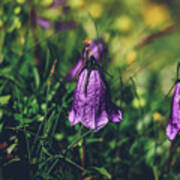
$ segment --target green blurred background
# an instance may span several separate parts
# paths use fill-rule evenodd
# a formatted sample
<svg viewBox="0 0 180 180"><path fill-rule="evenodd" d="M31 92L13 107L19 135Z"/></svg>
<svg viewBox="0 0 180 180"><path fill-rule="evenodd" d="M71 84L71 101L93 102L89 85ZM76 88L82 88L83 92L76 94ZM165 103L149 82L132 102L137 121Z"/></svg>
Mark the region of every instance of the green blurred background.
<svg viewBox="0 0 180 180"><path fill-rule="evenodd" d="M173 148L173 156L169 174L165 170L167 165L170 143L165 134L166 127L171 110L172 91L167 95L176 80L177 64L180 60L179 44L180 40L179 22L180 18L179 12L180 4L178 0L95 0L0 0L0 7L0 168L0 179L7 180L50 179L82 179L86 180L103 179L123 180L130 179L137 180L180 179L180 149L178 137ZM121 108L123 113L123 122L116 124L110 123L100 131L96 133L90 131L80 125L71 127L67 117L72 105L73 91L77 81L67 82L63 79L81 56L85 39L93 40L94 39L103 38L106 48L101 65L110 86L113 102ZM52 70L53 64L55 69Z"/></svg>

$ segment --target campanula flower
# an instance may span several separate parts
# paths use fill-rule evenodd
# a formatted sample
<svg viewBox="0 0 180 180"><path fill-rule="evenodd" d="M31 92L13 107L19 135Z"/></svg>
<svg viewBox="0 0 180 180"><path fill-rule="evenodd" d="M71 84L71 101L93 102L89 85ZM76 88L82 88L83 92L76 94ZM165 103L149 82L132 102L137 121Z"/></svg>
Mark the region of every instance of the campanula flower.
<svg viewBox="0 0 180 180"><path fill-rule="evenodd" d="M71 30L75 28L76 28L77 24L74 20L70 20L68 21L59 21L55 23L55 27L56 31L64 31Z"/></svg>
<svg viewBox="0 0 180 180"><path fill-rule="evenodd" d="M52 25L51 21L45 18L39 17L37 17L36 22L37 20L37 24L41 26L42 28L46 30L51 28L52 26Z"/></svg>
<svg viewBox="0 0 180 180"><path fill-rule="evenodd" d="M80 72L76 88L75 89L73 102L72 107L72 109L69 115L69 120L72 126L78 123L81 123L86 127L95 131L97 131L105 126L108 122L110 120L113 122L120 122L122 119L122 114L120 110L111 102L110 93L108 85L102 72L94 57L91 57L91 59L87 61L81 72Z"/></svg>
<svg viewBox="0 0 180 180"><path fill-rule="evenodd" d="M82 58L79 59L77 64L76 64L74 68L71 69L69 73L66 77L65 80L67 81L71 81L74 77L80 73L84 65L84 63L83 59L89 58L87 59L89 60L91 55L92 56L93 56L96 61L99 61L99 59L102 59L103 54L105 50L105 47L103 42L102 39L97 39L99 40L94 40L90 42L88 46L84 48L83 53Z"/></svg>
<svg viewBox="0 0 180 180"><path fill-rule="evenodd" d="M55 8L54 7L60 6L58 5L63 5L68 1L66 0L54 0L51 6L51 7Z"/></svg>
<svg viewBox="0 0 180 180"><path fill-rule="evenodd" d="M94 57L97 62L99 59L103 59L100 57L102 57L105 50L105 46L103 40L101 39L97 39L99 40L94 40L90 42L88 46L84 49L83 54L83 58L86 58L87 55L89 60L91 56L95 56ZM88 52L88 56L87 54Z"/></svg>
<svg viewBox="0 0 180 180"><path fill-rule="evenodd" d="M40 26L45 30L50 29L55 29L56 32L62 31L66 31L71 30L77 27L77 25L76 21L72 20L65 21L61 20L57 20L59 19L61 19L57 17L63 14L64 15L68 13L69 13L69 7L67 4L67 0L53 0L52 2L48 2L48 3L45 9L40 11L41 12L34 12L33 17L36 21L36 24ZM60 12L62 8L63 12L61 14ZM43 0L42 2L44 2ZM45 3L46 5L46 2Z"/></svg>
<svg viewBox="0 0 180 180"><path fill-rule="evenodd" d="M75 67L68 72L70 73L66 76L65 80L67 81L71 81L75 76L79 74L82 69L84 65L84 63L82 59L79 59L79 60Z"/></svg>
<svg viewBox="0 0 180 180"><path fill-rule="evenodd" d="M175 88L174 94L173 95L171 111L170 119L168 123L166 131L166 135L167 135L170 141L173 141L176 137L179 133L180 135L180 81L177 81Z"/></svg>

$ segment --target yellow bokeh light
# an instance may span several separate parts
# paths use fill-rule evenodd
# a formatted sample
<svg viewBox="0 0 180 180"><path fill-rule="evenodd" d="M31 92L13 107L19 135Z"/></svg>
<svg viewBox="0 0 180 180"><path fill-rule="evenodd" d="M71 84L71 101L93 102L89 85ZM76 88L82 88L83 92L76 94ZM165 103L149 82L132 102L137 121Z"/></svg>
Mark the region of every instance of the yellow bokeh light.
<svg viewBox="0 0 180 180"><path fill-rule="evenodd" d="M14 20L14 24L18 30L19 29L20 29L22 25L22 24L19 18L17 16Z"/></svg>
<svg viewBox="0 0 180 180"><path fill-rule="evenodd" d="M71 7L75 8L79 8L83 7L85 3L84 0L69 0L69 2L68 2Z"/></svg>
<svg viewBox="0 0 180 180"><path fill-rule="evenodd" d="M131 30L132 26L132 22L130 18L128 16L124 15L125 16L121 16L115 20L114 24L114 28L117 30L124 32L127 32Z"/></svg>
<svg viewBox="0 0 180 180"><path fill-rule="evenodd" d="M3 25L3 22L0 18L0 29Z"/></svg>
<svg viewBox="0 0 180 180"><path fill-rule="evenodd" d="M177 152L180 153L180 146L177 147Z"/></svg>
<svg viewBox="0 0 180 180"><path fill-rule="evenodd" d="M23 35L22 37L21 35L20 40L21 45L24 45L25 41L25 39Z"/></svg>
<svg viewBox="0 0 180 180"><path fill-rule="evenodd" d="M19 4L24 4L25 0L17 0L15 1Z"/></svg>
<svg viewBox="0 0 180 180"><path fill-rule="evenodd" d="M162 120L163 118L163 117L159 112L155 112L153 115L153 119L156 121Z"/></svg>
<svg viewBox="0 0 180 180"><path fill-rule="evenodd" d="M16 15L20 13L21 11L21 7L19 6L15 8L14 11L14 12Z"/></svg>
<svg viewBox="0 0 180 180"><path fill-rule="evenodd" d="M44 6L45 7L50 6L53 2L53 0L42 0L41 2L40 0L40 5Z"/></svg>
<svg viewBox="0 0 180 180"><path fill-rule="evenodd" d="M135 98L132 103L133 107L137 108L137 109L141 107L143 107L147 104L146 103L145 99L141 97L142 98Z"/></svg>
<svg viewBox="0 0 180 180"><path fill-rule="evenodd" d="M127 54L126 61L129 65L135 62L137 57L137 52L133 50L134 51L132 51Z"/></svg>
<svg viewBox="0 0 180 180"><path fill-rule="evenodd" d="M93 18L97 18L101 17L101 16L103 12L103 8L101 4L99 3L93 3L88 6L88 11Z"/></svg>
<svg viewBox="0 0 180 180"><path fill-rule="evenodd" d="M166 26L170 24L171 22L170 14L169 13L168 8L164 5L152 4L148 4L146 3L143 7L142 11L144 18L145 23L150 27L153 28L162 26Z"/></svg>

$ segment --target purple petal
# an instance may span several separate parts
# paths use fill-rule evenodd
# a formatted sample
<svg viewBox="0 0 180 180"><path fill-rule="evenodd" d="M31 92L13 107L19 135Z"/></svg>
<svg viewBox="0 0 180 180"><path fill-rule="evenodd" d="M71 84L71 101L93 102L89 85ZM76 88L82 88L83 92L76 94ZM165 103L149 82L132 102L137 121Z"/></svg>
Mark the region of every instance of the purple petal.
<svg viewBox="0 0 180 180"><path fill-rule="evenodd" d="M84 86L84 95L86 98L84 109L85 109L84 118L82 119L82 123L87 127L91 129L96 129L97 125L97 121L99 116L99 112L101 112L103 107L104 107L102 103L102 107L98 105L103 102L100 101L103 99L104 99L105 90L102 85L99 75L98 71L96 70L92 70L89 77L87 87ZM99 124L101 124L100 120L98 123ZM88 125L90 124L91 126ZM86 88L88 89L85 89Z"/></svg>
<svg viewBox="0 0 180 180"><path fill-rule="evenodd" d="M119 109L117 112L112 113L111 118L112 122L116 123L122 121L122 113Z"/></svg>
<svg viewBox="0 0 180 180"><path fill-rule="evenodd" d="M72 107L72 109L69 115L69 119L71 123L71 125L74 125L80 122L86 127L95 131L97 131L104 127L108 122L110 118L113 122L120 122L122 119L122 114L120 110L111 102L109 90L107 83L102 73L101 69L96 69L96 68L93 63L91 65L88 60L88 64L93 66L89 70L85 68L80 74L78 80L77 85L75 89L73 102Z"/></svg>
<svg viewBox="0 0 180 180"><path fill-rule="evenodd" d="M57 6L65 4L67 0L54 0L51 6L51 8L57 7Z"/></svg>
<svg viewBox="0 0 180 180"><path fill-rule="evenodd" d="M175 91L174 92L172 106L171 119L173 124L176 124L179 129L180 129L180 81L178 81L176 85Z"/></svg>
<svg viewBox="0 0 180 180"><path fill-rule="evenodd" d="M69 73L66 77L65 80L68 81L72 81L70 80L74 79L74 77L80 73L82 69L84 64L82 60L83 59L79 59L78 63L76 65L73 69L71 69Z"/></svg>
<svg viewBox="0 0 180 180"><path fill-rule="evenodd" d="M95 41L96 40L92 41L92 42L89 47L90 50L93 55L94 55L95 59L97 59L98 60L103 53L104 49L104 45L102 41L103 40Z"/></svg>
<svg viewBox="0 0 180 180"><path fill-rule="evenodd" d="M87 105L85 105L84 108L83 117L82 115L81 123L86 127L93 130L94 129L96 128L96 124L95 119L96 121L95 117L96 119L95 115L95 111L94 107L91 107Z"/></svg>
<svg viewBox="0 0 180 180"><path fill-rule="evenodd" d="M87 49L85 49L83 53L83 57L86 58L86 53L88 53L88 55L89 60L90 58L90 57L92 54L97 61L98 61L103 54L105 49L105 47L103 42L100 38L100 40L93 40L90 44ZM89 54L88 51L89 49L90 53Z"/></svg>
<svg viewBox="0 0 180 180"><path fill-rule="evenodd" d="M105 48L104 49L104 44L102 40L101 39L99 40L93 40L89 46L88 45L88 49L92 52L91 53L97 61L99 61L97 60L101 57L99 56L102 56ZM70 80L74 79L74 77L80 73L84 65L84 63L82 59L79 59L78 63L77 64L74 68L70 70L69 74L66 76L65 80L68 81L72 81ZM86 53L88 53L86 49L83 52L83 58L86 58ZM89 60L91 55L89 54L88 54L88 55Z"/></svg>
<svg viewBox="0 0 180 180"><path fill-rule="evenodd" d="M73 109L76 113L75 115L70 113L69 119L71 123L73 118L78 118L78 120L79 121L85 126L90 129L94 129L98 128L99 129L105 126L105 125L108 121L107 114L105 111L105 103L103 102L105 93L105 90L102 84L99 74L97 70L92 70L88 78L87 74L88 76L88 71L86 68L79 76L78 82L75 91L73 103ZM73 122L77 122L77 121L73 120Z"/></svg>
<svg viewBox="0 0 180 180"><path fill-rule="evenodd" d="M121 121L122 121L122 111L121 113L120 109L117 108L115 104L111 103L111 105L109 115L111 121L115 123L117 123Z"/></svg>
<svg viewBox="0 0 180 180"><path fill-rule="evenodd" d="M71 30L75 28L76 28L77 24L76 22L71 20L72 21L66 21L62 22L61 20L61 22L57 22L55 26L56 27L56 31L64 31Z"/></svg>
<svg viewBox="0 0 180 180"><path fill-rule="evenodd" d="M52 26L50 21L47 19L40 17L39 17L35 20L37 21L37 25L38 23L42 28L46 30L51 28L51 26Z"/></svg>
<svg viewBox="0 0 180 180"><path fill-rule="evenodd" d="M71 111L69 115L69 120L71 123L71 125L75 125L76 123L81 122L83 113L83 109L84 103L85 98L83 93L84 91L84 83L86 79L88 71L86 70L85 70L80 74L79 78L78 83L75 90L74 95L73 106Z"/></svg>
<svg viewBox="0 0 180 180"><path fill-rule="evenodd" d="M87 78L88 72L88 71L86 68L79 76L79 77L77 85L75 92L75 95L85 96L84 93L85 83Z"/></svg>
<svg viewBox="0 0 180 180"><path fill-rule="evenodd" d="M101 115L97 118L96 127L95 132L96 132L102 128L107 124L109 120L108 121L108 116L106 112L107 111L102 111Z"/></svg>
<svg viewBox="0 0 180 180"><path fill-rule="evenodd" d="M170 119L168 123L168 125L166 129L166 134L171 141L173 141L178 133L180 129L180 82L179 80L176 84L175 90L173 96L172 100L171 115Z"/></svg>
<svg viewBox="0 0 180 180"><path fill-rule="evenodd" d="M171 124L170 120L166 129L166 134L171 142L172 141L173 141L176 137L178 133L179 129L177 128L178 127L172 124Z"/></svg>
<svg viewBox="0 0 180 180"><path fill-rule="evenodd" d="M80 118L77 118L76 115L75 111L72 109L69 114L69 117L68 118L72 126L75 125L80 122Z"/></svg>

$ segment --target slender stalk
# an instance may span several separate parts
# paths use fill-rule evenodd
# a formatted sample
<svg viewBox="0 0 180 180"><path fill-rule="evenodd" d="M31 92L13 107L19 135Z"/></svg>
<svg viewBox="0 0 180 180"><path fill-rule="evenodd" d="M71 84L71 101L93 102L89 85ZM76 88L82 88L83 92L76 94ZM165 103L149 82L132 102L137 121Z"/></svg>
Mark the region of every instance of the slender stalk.
<svg viewBox="0 0 180 180"><path fill-rule="evenodd" d="M85 137L93 131L91 130L90 130L86 132L81 136L77 138L65 149L65 153L75 145L73 144L75 144L80 140Z"/></svg>
<svg viewBox="0 0 180 180"><path fill-rule="evenodd" d="M177 66L177 82L180 78L179 75L180 63L180 61Z"/></svg>
<svg viewBox="0 0 180 180"><path fill-rule="evenodd" d="M56 159L51 166L47 172L47 174L50 174L53 169L57 163L58 163L59 159Z"/></svg>
<svg viewBox="0 0 180 180"><path fill-rule="evenodd" d="M42 129L43 129L43 135L41 136L45 137L44 134L44 128L47 126L45 125L48 112L48 95L50 91L50 86L51 85L47 84L46 95L46 110L44 114L44 119L42 123L41 121L41 125L40 123L37 134L33 143L32 150L33 151L36 145L38 139L38 135L39 137ZM39 143L37 145L36 152L35 152L36 154L37 156L41 148L41 143Z"/></svg>
<svg viewBox="0 0 180 180"><path fill-rule="evenodd" d="M175 85L175 82L169 90L166 96L165 95L165 99L166 101L169 96Z"/></svg>
<svg viewBox="0 0 180 180"><path fill-rule="evenodd" d="M151 34L146 37L145 37L139 41L135 48L139 49L155 40L160 38L166 35L167 35L175 30L175 25L172 25L158 32Z"/></svg>
<svg viewBox="0 0 180 180"><path fill-rule="evenodd" d="M81 166L70 159L66 157L64 157L64 156L60 154L52 155L44 148L43 147L44 153L45 153L50 157L42 164L44 164L52 160L61 159L63 159L67 162L76 167L82 171L88 171L86 169Z"/></svg>
<svg viewBox="0 0 180 180"><path fill-rule="evenodd" d="M32 28L33 37L34 41L34 43L38 42L38 38L39 40L38 36L37 27L37 23L36 18L37 20L37 14L36 9L34 5L34 0L29 0L30 13L29 16L29 21ZM34 48L34 60L37 67L39 71L40 74L40 76L43 71L43 68L41 60L41 48L39 44L35 44L37 45Z"/></svg>
<svg viewBox="0 0 180 180"><path fill-rule="evenodd" d="M166 173L168 176L171 166L171 165L173 154L173 149L174 141L172 141L169 149L169 154L166 168Z"/></svg>
<svg viewBox="0 0 180 180"><path fill-rule="evenodd" d="M85 146L83 142L82 146L82 150L81 159L81 166L84 167L85 167Z"/></svg>
<svg viewBox="0 0 180 180"><path fill-rule="evenodd" d="M27 152L28 156L28 161L31 162L31 156L30 143L28 139L26 129L24 125L24 132L26 143Z"/></svg>
<svg viewBox="0 0 180 180"><path fill-rule="evenodd" d="M70 159L68 158L63 158L65 161L71 164L76 167L82 171L83 171L87 170L85 169Z"/></svg>
<svg viewBox="0 0 180 180"><path fill-rule="evenodd" d="M81 167L84 168L85 166L85 144L84 139L81 147L82 152L81 153ZM83 169L81 172L80 179L83 179Z"/></svg>
<svg viewBox="0 0 180 180"><path fill-rule="evenodd" d="M51 80L54 73L57 62L57 59L55 59L51 68L49 77L48 81L48 85L51 85Z"/></svg>

